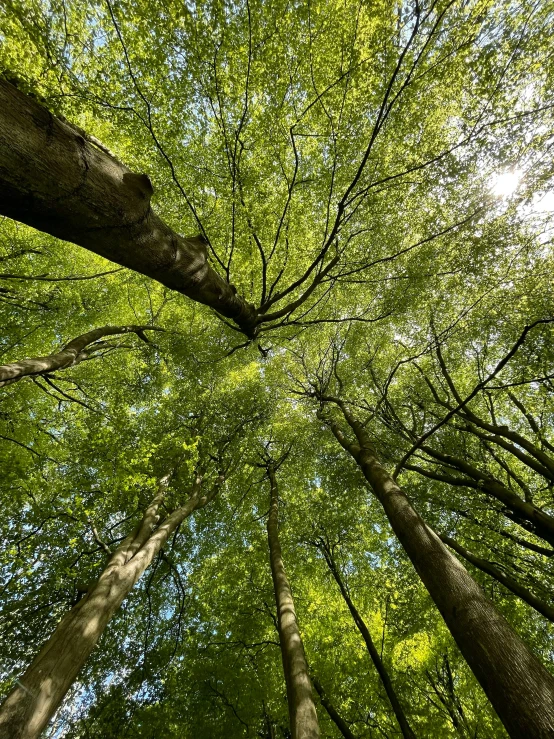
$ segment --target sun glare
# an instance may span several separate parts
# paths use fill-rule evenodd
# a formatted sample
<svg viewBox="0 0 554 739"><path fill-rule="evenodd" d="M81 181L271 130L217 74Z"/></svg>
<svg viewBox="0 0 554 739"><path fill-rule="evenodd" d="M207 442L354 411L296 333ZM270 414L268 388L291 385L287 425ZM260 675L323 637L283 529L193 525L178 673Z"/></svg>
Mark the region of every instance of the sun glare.
<svg viewBox="0 0 554 739"><path fill-rule="evenodd" d="M491 191L494 196L504 198L511 196L517 188L522 174L516 170L512 170L494 175L491 182Z"/></svg>

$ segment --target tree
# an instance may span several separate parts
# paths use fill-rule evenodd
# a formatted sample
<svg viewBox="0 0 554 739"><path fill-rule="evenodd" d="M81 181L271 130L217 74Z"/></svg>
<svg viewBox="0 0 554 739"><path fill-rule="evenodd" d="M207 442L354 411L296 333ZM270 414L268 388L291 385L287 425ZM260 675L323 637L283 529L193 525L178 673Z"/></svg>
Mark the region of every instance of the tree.
<svg viewBox="0 0 554 739"><path fill-rule="evenodd" d="M271 569L277 612L277 621L285 680L287 687L287 700L289 709L291 733L293 739L317 739L320 735L316 712L312 697L311 685L301 636L299 631L291 588L285 571L279 539L278 526L279 496L276 471L279 465L270 457L266 457L267 474L270 484L270 506L267 525Z"/></svg>
<svg viewBox="0 0 554 739"><path fill-rule="evenodd" d="M106 566L95 583L83 588L84 595L63 618L54 632L4 703L0 720L0 729L11 736L36 736L42 732L99 639L106 625L139 578L161 550L167 540L191 513L207 504L215 495L217 488L201 496L201 477L197 476L189 499L158 524L160 508L171 476L169 472L159 482L157 493L148 506L138 525L113 552L95 535L103 549L110 555Z"/></svg>
<svg viewBox="0 0 554 739"><path fill-rule="evenodd" d="M353 603L347 588L341 575L333 554L333 546L324 536L320 536L313 544L320 549L331 572L337 584L360 633L364 640L369 654L380 677L404 737L413 739L414 735L393 687L389 676L369 631L358 610ZM318 693L322 694L322 690L318 689Z"/></svg>
<svg viewBox="0 0 554 739"><path fill-rule="evenodd" d="M121 592L78 660L66 649L57 695L21 729L8 717L7 736L47 733L63 736L296 736L293 682L298 676L314 727L316 697L322 736L423 736L551 736L552 727L552 547L554 543L552 362L551 137L553 110L552 5L489 0L376 3L179 3L11 0L0 12L0 183L0 308L3 322L0 424L2 479L2 688L5 716L48 687L33 671L76 614L86 609L109 575L108 552L118 552L143 519L157 483L179 459L181 469L158 506L162 520L176 523ZM293 676L280 652L286 640L267 555L268 476L273 475L270 521L294 598L294 643L301 670ZM177 515L198 474L211 492L225 444L225 492L191 517ZM289 450L278 471L260 468L259 450ZM311 544L324 533L329 545L321 557ZM144 541L158 541L159 523Z"/></svg>

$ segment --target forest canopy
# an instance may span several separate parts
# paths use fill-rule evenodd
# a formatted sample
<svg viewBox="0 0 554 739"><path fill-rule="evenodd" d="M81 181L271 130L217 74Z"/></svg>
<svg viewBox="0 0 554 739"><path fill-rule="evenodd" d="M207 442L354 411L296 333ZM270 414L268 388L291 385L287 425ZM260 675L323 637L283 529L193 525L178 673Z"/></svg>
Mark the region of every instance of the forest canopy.
<svg viewBox="0 0 554 739"><path fill-rule="evenodd" d="M541 739L554 736L554 348L554 251L554 5L551 0L235 0L4 0L0 12L0 522L0 738L18 737L371 738Z"/></svg>

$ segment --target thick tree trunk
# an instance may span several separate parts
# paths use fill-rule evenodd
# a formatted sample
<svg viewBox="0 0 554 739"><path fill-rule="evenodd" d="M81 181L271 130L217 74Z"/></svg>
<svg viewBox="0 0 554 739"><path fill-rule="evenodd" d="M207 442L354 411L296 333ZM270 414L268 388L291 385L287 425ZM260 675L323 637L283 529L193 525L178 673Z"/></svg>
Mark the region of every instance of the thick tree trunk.
<svg viewBox="0 0 554 739"><path fill-rule="evenodd" d="M135 333L141 336L145 330L164 330L158 327L144 326L122 326L118 327L106 326L88 332L72 340L59 351L47 356L27 359L0 366L0 387L17 382L24 377L38 375L70 367L75 365L87 358L88 354L86 348L103 337L127 333Z"/></svg>
<svg viewBox="0 0 554 739"><path fill-rule="evenodd" d="M321 703L326 710L329 716L345 739L356 739L355 735L353 734L345 720L342 718L328 698L323 688L315 676L312 680L314 686L320 697Z"/></svg>
<svg viewBox="0 0 554 739"><path fill-rule="evenodd" d="M184 238L173 231L152 211L150 204L153 188L147 175L133 173L79 130L55 117L34 99L25 95L12 85L0 79L0 213L49 234L84 247L112 261L148 276L235 321L246 335L253 336L257 313L253 306L236 294L235 288L219 276L208 264L206 248L203 238Z"/></svg>
<svg viewBox="0 0 554 739"><path fill-rule="evenodd" d="M9 695L0 709L0 739L34 739L39 737L60 704L97 643L106 626L125 598L179 524L194 511L206 505L216 492L201 497L198 481L189 500L169 516L156 528L157 512L169 480L168 476L161 480L158 492L137 528L116 549L98 580L87 593L62 619L49 639Z"/></svg>
<svg viewBox="0 0 554 739"><path fill-rule="evenodd" d="M482 571L491 576L524 601L552 622L554 622L554 608L535 596L526 588L488 561L475 555L450 537L439 534L440 539L446 544L469 562Z"/></svg>
<svg viewBox="0 0 554 739"><path fill-rule="evenodd" d="M491 702L512 739L551 739L554 735L554 679L531 652L493 605L462 565L415 511L405 494L380 463L363 426L350 415L342 402L338 401L345 418L357 437L357 443L350 443L333 420L328 422L337 440L355 459L377 498L381 502L393 530L409 557L438 608L462 653ZM338 399L326 398L334 403Z"/></svg>
<svg viewBox="0 0 554 739"><path fill-rule="evenodd" d="M409 724L387 671L372 638L368 628L354 604L344 583L330 549L323 544L321 549L331 572L341 592L342 596L365 643L369 654L378 673L390 702L404 738L409 739L415 739L415 735Z"/></svg>
<svg viewBox="0 0 554 739"><path fill-rule="evenodd" d="M270 485L270 509L267 526L271 569L277 609L279 635L287 693L290 724L292 739L318 739L320 735L317 717L303 645L298 626L291 589L285 572L279 540L278 529L278 489L274 467L270 463L268 470Z"/></svg>

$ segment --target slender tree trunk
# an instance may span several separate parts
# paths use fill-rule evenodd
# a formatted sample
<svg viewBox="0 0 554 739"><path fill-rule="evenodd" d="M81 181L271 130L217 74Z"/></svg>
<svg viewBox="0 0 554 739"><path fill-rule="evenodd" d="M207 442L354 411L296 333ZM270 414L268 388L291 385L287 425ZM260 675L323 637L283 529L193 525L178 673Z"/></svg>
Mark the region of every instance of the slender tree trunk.
<svg viewBox="0 0 554 739"><path fill-rule="evenodd" d="M321 703L326 710L329 716L345 739L356 739L355 735L353 734L345 720L340 715L329 700L323 688L315 676L312 680L314 686L320 697Z"/></svg>
<svg viewBox="0 0 554 739"><path fill-rule="evenodd" d="M255 332L256 310L236 293L235 288L219 276L208 264L205 240L199 237L185 238L176 233L153 212L150 205L153 188L147 175L133 173L81 130L55 117L34 99L25 95L12 85L0 79L0 213L59 238L82 246L112 261L148 276L235 321L246 335L252 336Z"/></svg>
<svg viewBox="0 0 554 739"><path fill-rule="evenodd" d="M518 459L524 464L539 474L552 483L554 480L554 473L552 469L554 462L544 453L523 437L512 432L504 432L504 434L487 434L477 430L476 425L466 423L466 430L478 438L487 443L496 444L507 451ZM509 434L509 439L514 437L519 440L512 444L503 437ZM530 454L526 454L519 448L520 446L524 449L530 451Z"/></svg>
<svg viewBox="0 0 554 739"><path fill-rule="evenodd" d="M404 738L409 739L415 739L415 735L410 726L383 662L376 647L366 624L351 599L329 547L323 542L320 547L329 568L341 592L342 596L365 643L369 654L378 673L390 702Z"/></svg>
<svg viewBox="0 0 554 739"><path fill-rule="evenodd" d="M355 434L358 443L349 442L334 421L327 421L338 441L355 459L377 498L381 503L392 527L438 608L462 653L484 690L512 739L551 739L554 735L554 679L499 613L467 571L415 511L405 494L380 463L362 424L352 417L340 399L325 397L322 399L337 403Z"/></svg>
<svg viewBox="0 0 554 739"><path fill-rule="evenodd" d="M532 521L525 519L520 515L506 508L500 512L502 512L504 516L514 523L535 536L542 539L553 547L554 547L554 536L548 536Z"/></svg>
<svg viewBox="0 0 554 739"><path fill-rule="evenodd" d="M116 549L98 580L87 593L61 620L53 633L0 708L0 739L34 739L39 737L60 704L97 643L106 626L143 573L154 559L169 537L183 520L196 510L206 505L215 495L217 488L202 497L198 480L188 501L172 513L157 527L158 509L162 501L170 475L161 479L157 495L147 509L141 523Z"/></svg>
<svg viewBox="0 0 554 739"><path fill-rule="evenodd" d="M524 436L512 430L506 425L498 425L493 417L493 423L487 422L475 414L462 399L456 388L451 376L447 369L439 346L437 346L437 355L444 376L453 394L457 404L457 408L452 408L449 404L445 404L448 408L464 421L467 431L486 441L499 445L508 451L534 470L554 483L554 459L545 454L543 450L539 448ZM533 430L537 432L538 428L531 417L526 413L524 407L510 392L509 395L519 409L523 411ZM494 435L488 437L476 431L475 425ZM524 454L521 449L526 450L535 460ZM552 319L546 319L547 324ZM514 443L509 443L504 440L509 440ZM434 396L438 399L438 394Z"/></svg>
<svg viewBox="0 0 554 739"><path fill-rule="evenodd" d="M303 645L298 626L291 589L285 572L279 540L278 529L278 489L274 465L268 464L268 473L270 484L270 509L267 526L271 569L277 609L279 637L286 685L290 724L292 739L318 739L320 735L317 717Z"/></svg>
<svg viewBox="0 0 554 739"><path fill-rule="evenodd" d="M118 327L106 326L90 331L72 340L59 351L47 356L27 359L0 366L0 387L17 382L27 376L39 375L73 366L87 358L88 354L86 348L103 337L128 333L135 333L142 336L145 330L164 330L158 327L146 326L122 326Z"/></svg>
<svg viewBox="0 0 554 739"><path fill-rule="evenodd" d="M522 413L525 417L531 428L540 440L542 446L547 448L554 453L554 446L545 439L542 431L534 418L526 408L522 401L517 398L514 393L508 390L507 394L510 399Z"/></svg>
<svg viewBox="0 0 554 739"><path fill-rule="evenodd" d="M552 622L554 622L554 608L535 596L526 588L486 560L475 555L453 539L447 536L439 534L440 539L446 544L469 562L482 571L491 576L524 601Z"/></svg>
<svg viewBox="0 0 554 739"><path fill-rule="evenodd" d="M447 652L443 657L443 666L446 670L446 679L436 664L435 670L436 672L435 678L429 669L425 671L428 680L435 694L446 710L455 729L462 738L467 739L474 739L463 710L463 707L455 692L454 683Z"/></svg>

